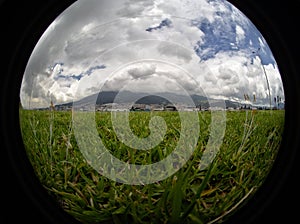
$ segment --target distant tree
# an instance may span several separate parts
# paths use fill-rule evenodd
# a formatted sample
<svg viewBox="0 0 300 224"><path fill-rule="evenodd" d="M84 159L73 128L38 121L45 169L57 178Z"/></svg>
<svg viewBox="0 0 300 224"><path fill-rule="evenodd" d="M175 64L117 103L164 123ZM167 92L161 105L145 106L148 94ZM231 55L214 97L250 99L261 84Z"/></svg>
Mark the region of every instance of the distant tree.
<svg viewBox="0 0 300 224"><path fill-rule="evenodd" d="M245 101L250 101L250 98L248 94L244 94L244 97Z"/></svg>
<svg viewBox="0 0 300 224"><path fill-rule="evenodd" d="M50 106L50 110L53 111L55 110L55 107L52 100L51 99Z"/></svg>

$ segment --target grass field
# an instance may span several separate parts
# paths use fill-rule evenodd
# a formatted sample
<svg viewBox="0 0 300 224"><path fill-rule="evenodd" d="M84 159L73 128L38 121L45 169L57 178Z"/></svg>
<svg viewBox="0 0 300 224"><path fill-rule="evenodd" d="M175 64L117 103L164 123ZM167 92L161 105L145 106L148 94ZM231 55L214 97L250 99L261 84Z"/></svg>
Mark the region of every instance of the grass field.
<svg viewBox="0 0 300 224"><path fill-rule="evenodd" d="M211 116L209 111L199 113L200 135L198 139L197 146L190 160L178 172L166 179L152 184L144 185L132 185L117 183L101 175L87 164L77 145L72 128L72 112L20 110L20 124L25 148L29 159L41 183L58 202L65 211L84 223L218 223L222 222L254 195L265 179L276 157L281 141L284 123L284 111L226 111L226 130L222 145L219 152L211 165L205 170L199 170L199 163L209 137ZM133 132L140 137L145 137L150 134L148 125L150 117L156 115L161 116L165 119L168 129L163 141L157 146L151 150L144 151L131 149L118 140L111 123L110 112L97 112L95 117L97 130L104 144L114 156L123 161L138 164L149 164L165 158L175 147L180 134L180 119L177 112L130 112L130 125Z"/></svg>

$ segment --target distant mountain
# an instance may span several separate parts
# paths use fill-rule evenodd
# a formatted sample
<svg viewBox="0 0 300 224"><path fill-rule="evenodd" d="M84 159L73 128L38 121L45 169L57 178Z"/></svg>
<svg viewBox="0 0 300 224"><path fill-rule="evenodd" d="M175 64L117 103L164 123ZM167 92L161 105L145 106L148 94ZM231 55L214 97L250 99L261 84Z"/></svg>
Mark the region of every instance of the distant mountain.
<svg viewBox="0 0 300 224"><path fill-rule="evenodd" d="M152 104L156 104L165 105L170 104L172 103L168 100L162 97L154 95L150 95L148 96L143 97L135 102L137 103L135 104L145 104L149 105Z"/></svg>
<svg viewBox="0 0 300 224"><path fill-rule="evenodd" d="M231 101L229 100L225 100L226 107L229 108L236 108L240 107L240 103Z"/></svg>
<svg viewBox="0 0 300 224"><path fill-rule="evenodd" d="M128 103L132 102L133 99L139 99L134 102L140 104L171 104L171 102L176 103L184 103L189 102L191 98L195 105L206 102L208 101L207 97L197 95L193 95L189 96L173 93L167 92L163 92L151 95L148 94L150 93L137 93L129 91L124 91L120 93L119 93L121 97L119 97L119 102L117 103ZM119 92L111 91L102 91L98 96L96 102L96 104L101 105L101 104L112 103L116 101L116 97L118 93ZM95 96L91 96L94 98L95 100Z"/></svg>
<svg viewBox="0 0 300 224"><path fill-rule="evenodd" d="M182 95L168 92L164 92L154 95L150 95L147 93L137 93L129 91L124 91L120 93L119 92L120 96L117 103L131 103L133 99L139 99L134 102L140 104L162 104L160 105L172 104L171 101L175 103L183 103L190 102L191 98L195 106L201 106L202 108L215 107L222 107L225 101L213 99L209 99L209 102L207 97L194 94L190 96ZM75 102L77 106L78 105L87 105L92 103L90 102L94 102L98 105L112 103L116 102L116 97L119 93L116 91L104 91L97 94L93 94ZM226 107L238 108L239 103L227 100L225 100ZM58 106L72 106L74 102L68 102L70 103L61 104Z"/></svg>

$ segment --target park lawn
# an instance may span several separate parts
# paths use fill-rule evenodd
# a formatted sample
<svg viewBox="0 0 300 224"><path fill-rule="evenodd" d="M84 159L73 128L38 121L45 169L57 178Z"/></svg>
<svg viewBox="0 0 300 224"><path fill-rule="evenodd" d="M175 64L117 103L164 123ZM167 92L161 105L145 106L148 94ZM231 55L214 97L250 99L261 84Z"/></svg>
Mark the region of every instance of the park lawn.
<svg viewBox="0 0 300 224"><path fill-rule="evenodd" d="M200 133L195 151L189 161L177 172L166 179L152 184L142 185L131 185L115 182L101 175L89 165L79 150L72 128L72 111L48 111L26 110L20 109L20 125L26 152L35 172L41 183L64 210L83 223L201 223L217 223L225 220L235 211L254 195L257 189L262 185L274 162L281 143L284 124L284 111L226 111L226 131L220 150L211 165L204 170L199 169L200 160L209 138L211 115L209 111L199 112L199 119ZM164 140L156 147L147 151L134 150L119 141L112 126L109 112L96 112L95 122L98 132L104 144L114 156L126 162L141 164L150 164L166 157L174 148L180 137L180 118L177 112L130 112L130 125L133 132L140 137L145 137L150 134L148 126L151 116L160 116L164 118L168 128Z"/></svg>

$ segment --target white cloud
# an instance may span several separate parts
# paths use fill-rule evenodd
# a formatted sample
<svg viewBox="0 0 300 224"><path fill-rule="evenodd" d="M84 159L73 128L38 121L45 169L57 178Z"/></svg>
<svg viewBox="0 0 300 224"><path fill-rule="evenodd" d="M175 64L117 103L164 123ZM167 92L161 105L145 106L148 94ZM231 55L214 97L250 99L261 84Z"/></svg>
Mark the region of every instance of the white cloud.
<svg viewBox="0 0 300 224"><path fill-rule="evenodd" d="M170 57L174 57L175 56L187 63L188 62L192 59L191 53L187 51L183 48L170 43L163 43L158 46L158 52L162 54Z"/></svg>
<svg viewBox="0 0 300 224"><path fill-rule="evenodd" d="M134 79L143 79L148 77L152 75L156 72L156 66L154 64L142 63L139 67L135 67L128 70L127 73Z"/></svg>
<svg viewBox="0 0 300 224"><path fill-rule="evenodd" d="M237 52L234 54L228 54L224 52L216 54L215 57L210 59L205 62L206 70L210 70L204 77L198 76L199 83L206 83L202 87L208 96L215 98L230 99L243 99L243 94L247 94L251 96L256 93L257 102L268 103L268 88L267 83L259 57L255 58L252 65L247 55L242 52ZM272 96L283 96L281 78L277 68L270 64L265 67L271 89Z"/></svg>
<svg viewBox="0 0 300 224"><path fill-rule="evenodd" d="M93 22L89 23L88 24L83 26L81 30L82 30L83 33L87 33L89 31L93 28L95 27L95 23Z"/></svg>
<svg viewBox="0 0 300 224"><path fill-rule="evenodd" d="M35 49L26 68L21 90L21 96L22 104L31 101L32 105L48 106L51 99L59 103L75 100L96 92L104 85L111 88L120 89L130 80L130 89L137 91L147 90L152 91L176 91L176 84L180 83L189 92L196 92L199 85L210 97L237 98L242 98L244 93L255 93L262 98L266 97L266 83L262 72L261 61L256 57L251 65L249 57L245 52L218 52L214 57L200 63L200 58L196 55L194 48L196 44L203 44L205 35L196 25L192 25L190 19L196 20L200 23L205 20L211 23L217 20L225 20L221 31L217 26L214 32L227 32L232 28L229 19L236 21L235 28L236 43L243 41L247 32L244 28L249 22L242 13L237 10L229 11L228 5L222 1L215 1L197 0L193 1L183 0L173 0L169 1L157 0L151 1L147 0L107 1L90 0L89 3L82 1L78 1L61 15L57 19L44 34ZM269 65L265 66L273 95L278 95L282 88L279 72L276 66ZM158 26L166 17L172 21L172 26L160 28L147 33L146 28ZM106 65L105 69L98 69L87 75L87 71L94 66ZM266 46L265 41L259 37L260 46ZM143 59L150 61L148 65L138 62ZM216 14L216 11L223 13L225 17ZM211 51L209 49L204 49L203 53ZM62 61L64 64L54 64ZM54 66L50 72L49 66ZM179 69L187 71L188 75Z"/></svg>
<svg viewBox="0 0 300 224"><path fill-rule="evenodd" d="M258 39L260 44L261 49L264 54L266 54L266 49L265 51L266 47L267 44L263 38L259 37Z"/></svg>
<svg viewBox="0 0 300 224"><path fill-rule="evenodd" d="M266 74L268 78L270 86L271 94L273 97L278 95L279 96L283 99L284 99L284 94L283 85L280 73L277 66L275 65L275 66L271 64L264 66L265 68Z"/></svg>
<svg viewBox="0 0 300 224"><path fill-rule="evenodd" d="M160 0L155 0L155 5L152 10L150 10L147 14L151 15L160 16L174 16L182 18L190 19L194 19L201 20L206 19L212 22L214 21L215 17L214 17L216 9L213 4L208 3L206 0L188 1L190 0L174 0L170 1Z"/></svg>
<svg viewBox="0 0 300 224"><path fill-rule="evenodd" d="M241 26L237 25L236 26L236 42L238 43L244 40L245 38L245 32Z"/></svg>

